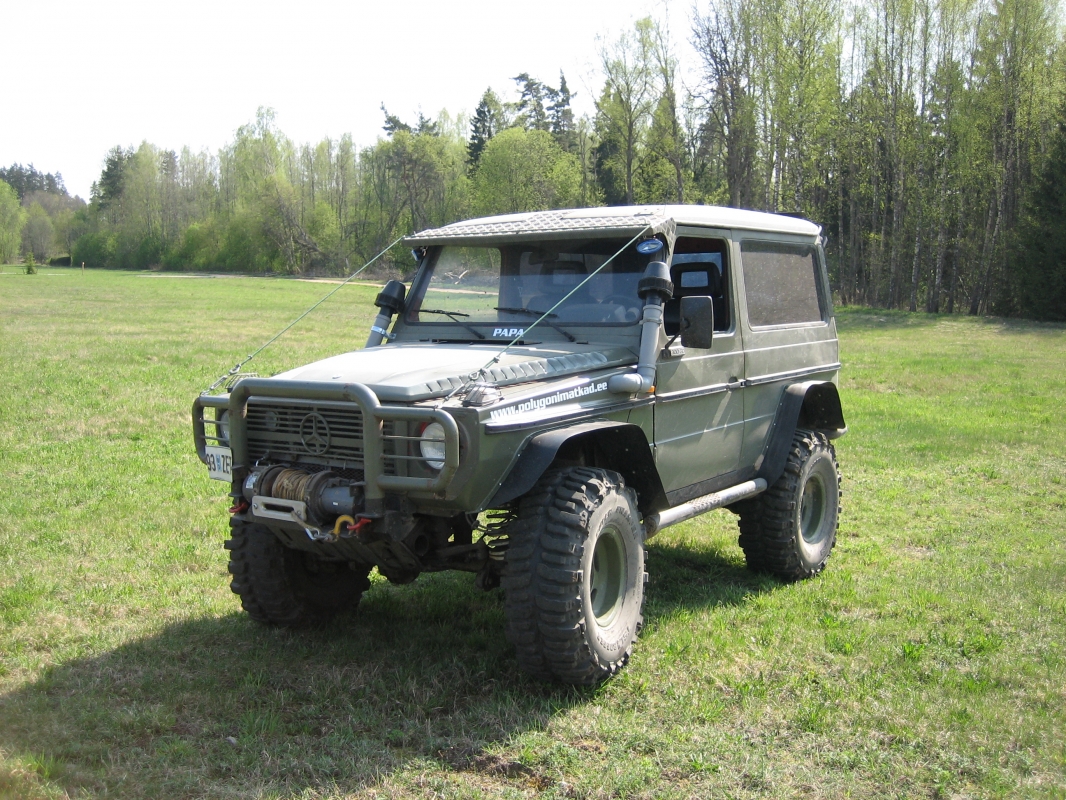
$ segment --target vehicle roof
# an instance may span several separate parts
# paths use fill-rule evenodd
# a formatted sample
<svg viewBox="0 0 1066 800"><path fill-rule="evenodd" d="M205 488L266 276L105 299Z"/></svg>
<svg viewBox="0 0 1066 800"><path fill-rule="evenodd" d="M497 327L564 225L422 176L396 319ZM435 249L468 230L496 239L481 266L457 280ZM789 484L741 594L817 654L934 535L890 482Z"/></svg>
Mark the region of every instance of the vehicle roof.
<svg viewBox="0 0 1066 800"><path fill-rule="evenodd" d="M440 228L424 230L406 238L406 244L413 245L505 238L538 238L546 235L635 234L649 227L655 232L682 225L688 225L816 236L821 232L820 226L801 218L777 214L716 206L688 205L647 205L556 210L503 215L460 221Z"/></svg>
<svg viewBox="0 0 1066 800"><path fill-rule="evenodd" d="M821 233L821 226L801 217L788 215L717 206L693 205L670 205L663 207L665 212L671 216L677 225L694 225L715 227L817 236Z"/></svg>

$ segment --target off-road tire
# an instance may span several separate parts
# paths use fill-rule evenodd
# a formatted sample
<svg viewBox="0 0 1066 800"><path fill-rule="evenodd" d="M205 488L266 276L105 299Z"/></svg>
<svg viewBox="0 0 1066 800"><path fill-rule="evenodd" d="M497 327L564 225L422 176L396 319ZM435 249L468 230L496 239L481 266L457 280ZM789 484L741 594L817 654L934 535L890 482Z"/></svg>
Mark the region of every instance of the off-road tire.
<svg viewBox="0 0 1066 800"><path fill-rule="evenodd" d="M314 627L325 623L339 612L355 609L364 591L369 588L369 566L320 559L311 554L285 547L269 529L262 525L231 520L231 538L223 545L230 552L229 571L232 576L230 589L241 598L242 607L255 620L270 625L293 628Z"/></svg>
<svg viewBox="0 0 1066 800"><path fill-rule="evenodd" d="M783 474L771 487L753 499L736 504L733 508L739 515L739 543L745 554L748 567L754 571L768 572L784 580L791 581L812 577L823 569L835 544L840 506L840 475L834 449L823 433L799 429L795 434Z"/></svg>
<svg viewBox="0 0 1066 800"><path fill-rule="evenodd" d="M625 485L622 475L602 469L577 467L547 472L519 503L517 519L508 526L509 539L501 585L504 590L508 640L515 646L519 667L536 678L581 685L597 684L625 666L643 622L642 610L646 578L643 533L635 493Z"/></svg>

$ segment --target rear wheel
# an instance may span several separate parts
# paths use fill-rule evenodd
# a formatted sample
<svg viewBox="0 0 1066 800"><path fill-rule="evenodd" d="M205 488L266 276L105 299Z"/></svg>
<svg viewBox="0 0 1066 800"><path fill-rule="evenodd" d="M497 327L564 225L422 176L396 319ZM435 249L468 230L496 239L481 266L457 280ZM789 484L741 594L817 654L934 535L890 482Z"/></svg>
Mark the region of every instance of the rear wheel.
<svg viewBox="0 0 1066 800"><path fill-rule="evenodd" d="M520 502L517 520L510 525L503 580L508 639L514 644L520 667L535 677L577 684L596 684L625 666L641 626L645 578L643 533L634 493L616 472L581 467L548 472Z"/></svg>
<svg viewBox="0 0 1066 800"><path fill-rule="evenodd" d="M224 545L230 551L229 570L232 575L231 590L241 598L242 606L253 619L266 624L295 628L303 628L323 624L338 613L355 609L363 593L370 585L368 577L371 567L366 565L320 559L313 554L285 547L269 529L262 525L231 520L231 537Z"/></svg>
<svg viewBox="0 0 1066 800"><path fill-rule="evenodd" d="M823 569L835 544L840 502L840 477L834 449L823 433L799 429L795 434L784 472L774 485L753 499L738 504L733 508L739 514L740 546L744 551L749 569L771 573L787 581L812 577Z"/></svg>

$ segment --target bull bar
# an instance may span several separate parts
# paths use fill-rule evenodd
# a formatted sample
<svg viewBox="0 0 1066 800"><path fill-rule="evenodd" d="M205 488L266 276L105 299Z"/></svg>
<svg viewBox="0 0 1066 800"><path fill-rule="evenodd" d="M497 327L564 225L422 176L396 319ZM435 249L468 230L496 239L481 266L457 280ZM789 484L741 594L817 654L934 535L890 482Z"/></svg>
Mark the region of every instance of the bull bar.
<svg viewBox="0 0 1066 800"><path fill-rule="evenodd" d="M457 471L459 464L459 433L457 423L451 415L441 409L382 405L373 391L365 385L358 383L340 384L260 378L246 378L239 381L228 395L199 395L194 402L192 412L194 439L198 456L202 462L207 463L206 447L209 440L220 441L217 423L204 419L203 408L228 409L230 418L229 445L233 454L233 472L249 468L245 424L248 402L251 397L265 397L354 403L363 413L363 464L367 513L375 516L384 511L384 494L386 490L431 493L435 494L443 492ZM408 436L385 436L381 424L387 420L414 422L438 422L444 430L444 463L437 476L428 478L388 475L384 474L384 438L409 441L417 438ZM215 435L207 435L204 423L217 425ZM396 456L389 454L389 458L408 460L411 456Z"/></svg>

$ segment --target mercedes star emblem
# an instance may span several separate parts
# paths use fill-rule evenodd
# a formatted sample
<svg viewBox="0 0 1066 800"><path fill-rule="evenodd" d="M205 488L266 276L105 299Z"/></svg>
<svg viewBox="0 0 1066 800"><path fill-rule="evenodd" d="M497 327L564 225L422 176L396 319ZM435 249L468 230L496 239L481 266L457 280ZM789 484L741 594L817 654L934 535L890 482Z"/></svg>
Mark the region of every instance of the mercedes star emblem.
<svg viewBox="0 0 1066 800"><path fill-rule="evenodd" d="M312 412L304 416L299 427L300 440L307 452L312 455L321 455L328 450L330 443L330 430L326 420L320 413Z"/></svg>

